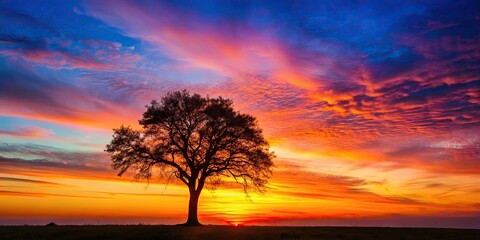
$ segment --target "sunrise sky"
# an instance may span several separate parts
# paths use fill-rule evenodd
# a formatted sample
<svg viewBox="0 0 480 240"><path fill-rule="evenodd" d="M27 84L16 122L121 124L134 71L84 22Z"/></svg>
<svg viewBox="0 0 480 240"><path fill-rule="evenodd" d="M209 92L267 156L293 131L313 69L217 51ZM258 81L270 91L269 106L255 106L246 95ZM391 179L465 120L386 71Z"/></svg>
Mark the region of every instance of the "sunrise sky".
<svg viewBox="0 0 480 240"><path fill-rule="evenodd" d="M204 190L200 199L199 216L201 222L209 224L294 225L349 225L480 227L480 6L478 1L273 1L13 1L4 0L0 4L0 224L44 224L52 221L65 224L149 223L154 224L171 224L185 222L187 213L188 191L180 182L172 182L167 186L155 176L150 183L133 181L129 176L118 177L103 150L111 138L112 130L122 124L136 126L147 103L153 99L159 99L168 92L184 89L204 95L225 97L234 100L236 110L255 115L276 156L274 173L265 195L251 194L251 201L245 197L240 186L226 184L215 191Z"/></svg>

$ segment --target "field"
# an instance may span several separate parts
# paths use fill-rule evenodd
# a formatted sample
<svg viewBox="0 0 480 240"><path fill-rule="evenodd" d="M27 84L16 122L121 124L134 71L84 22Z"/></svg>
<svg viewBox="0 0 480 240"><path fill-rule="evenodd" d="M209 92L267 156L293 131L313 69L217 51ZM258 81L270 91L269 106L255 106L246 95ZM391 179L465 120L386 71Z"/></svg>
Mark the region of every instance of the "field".
<svg viewBox="0 0 480 240"><path fill-rule="evenodd" d="M169 239L181 240L192 239L202 239L211 240L220 239L243 240L255 240L320 239L330 240L339 239L353 239L357 240L370 239L406 240L415 239L421 240L440 239L445 240L454 239L459 240L480 239L480 230L462 229L409 228L382 228L360 227L269 227L245 226L241 227L221 226L208 226L196 227L153 225L106 225L102 226L0 226L0 240L42 239L144 239L168 240Z"/></svg>

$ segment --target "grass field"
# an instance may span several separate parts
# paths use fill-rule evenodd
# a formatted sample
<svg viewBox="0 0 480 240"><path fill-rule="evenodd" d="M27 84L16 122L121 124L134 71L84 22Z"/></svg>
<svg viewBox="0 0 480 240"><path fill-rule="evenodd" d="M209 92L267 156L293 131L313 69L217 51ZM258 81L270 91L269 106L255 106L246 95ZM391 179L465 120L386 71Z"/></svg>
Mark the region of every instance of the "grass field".
<svg viewBox="0 0 480 240"><path fill-rule="evenodd" d="M149 239L164 240L173 239L177 240L196 239L214 240L218 239L239 240L257 240L308 239L322 239L326 240L343 239L361 240L366 239L407 240L428 240L432 239L453 240L476 240L480 239L480 230L460 229L405 228L382 228L360 227L266 227L246 226L242 227L220 226L186 227L184 226L122 225L107 225L103 226L0 226L0 240L41 239L87 239L91 240L100 239Z"/></svg>

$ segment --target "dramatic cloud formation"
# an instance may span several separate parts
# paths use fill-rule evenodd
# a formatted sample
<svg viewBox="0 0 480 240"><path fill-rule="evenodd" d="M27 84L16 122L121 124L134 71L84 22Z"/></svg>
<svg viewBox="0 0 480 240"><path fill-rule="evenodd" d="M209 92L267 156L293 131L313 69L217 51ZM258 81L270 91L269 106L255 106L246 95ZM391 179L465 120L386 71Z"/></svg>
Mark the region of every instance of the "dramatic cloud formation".
<svg viewBox="0 0 480 240"><path fill-rule="evenodd" d="M253 196L253 204L228 180L216 191L202 195L200 215L207 223L300 224L344 224L363 225L355 219L366 219L363 226L381 221L419 226L422 218L441 226L472 227L480 212L480 32L479 2L474 1L411 2L407 1L374 3L351 1L227 1L130 1L118 0L70 2L52 0L39 2L7 1L0 4L0 204L0 214L16 224L19 217L62 218L82 217L86 222L111 218L112 223L135 221L170 224L183 220L187 194L178 183L172 182L166 191L154 181L146 191L142 184L130 183L128 178L118 178L110 168L108 157L100 151L108 141L111 129L122 124L136 126L146 103L171 91L185 89L194 92L233 99L237 109L256 116L277 157L277 168L266 196ZM136 200L148 204L160 201L172 203L171 208L157 206L151 210L134 208ZM43 198L37 207L28 206L28 200ZM54 200L62 203L54 212L48 212ZM85 211L71 209L72 204L80 204ZM115 208L130 209L119 214Z"/></svg>

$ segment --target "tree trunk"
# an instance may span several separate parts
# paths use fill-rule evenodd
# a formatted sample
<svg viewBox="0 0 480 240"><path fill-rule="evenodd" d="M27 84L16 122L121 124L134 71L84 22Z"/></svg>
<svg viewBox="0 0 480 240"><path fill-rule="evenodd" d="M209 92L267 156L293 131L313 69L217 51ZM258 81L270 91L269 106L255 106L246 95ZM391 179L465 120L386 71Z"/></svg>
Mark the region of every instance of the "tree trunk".
<svg viewBox="0 0 480 240"><path fill-rule="evenodd" d="M201 225L198 220L198 214L197 216L198 210L198 199L199 201L200 191L198 194L195 190L190 189L189 209L188 212L188 218L185 224L183 225L192 226L201 226Z"/></svg>

